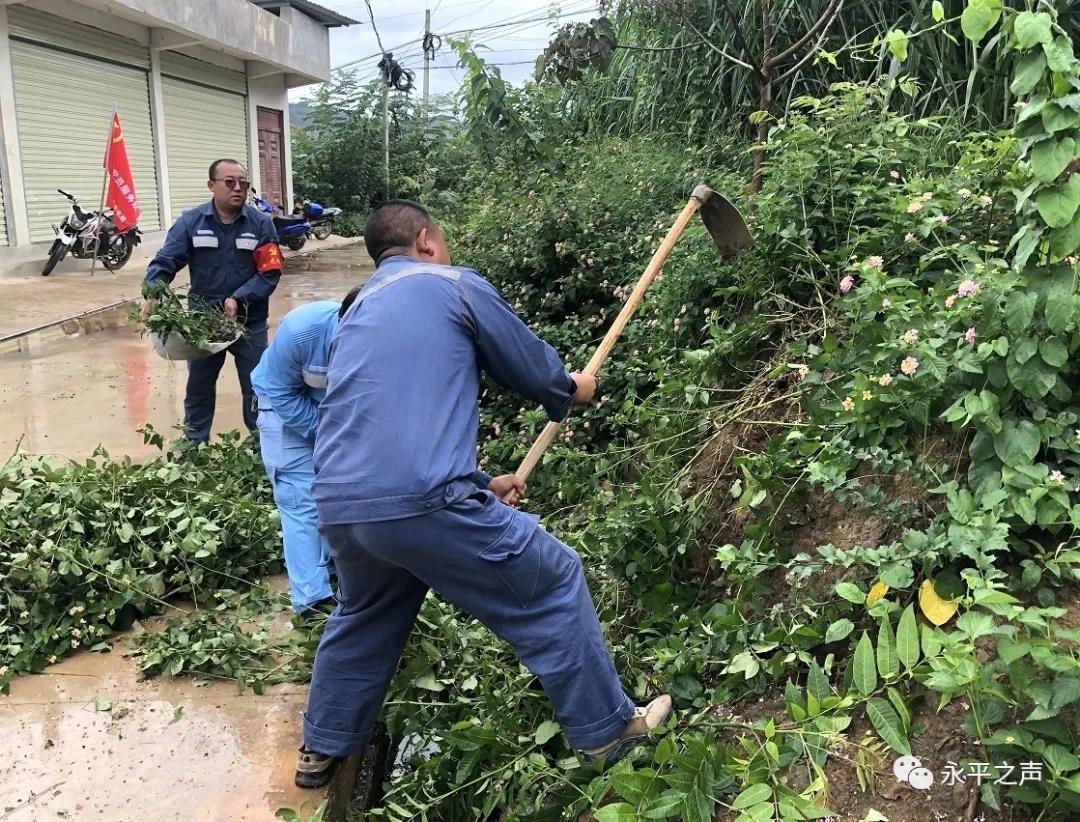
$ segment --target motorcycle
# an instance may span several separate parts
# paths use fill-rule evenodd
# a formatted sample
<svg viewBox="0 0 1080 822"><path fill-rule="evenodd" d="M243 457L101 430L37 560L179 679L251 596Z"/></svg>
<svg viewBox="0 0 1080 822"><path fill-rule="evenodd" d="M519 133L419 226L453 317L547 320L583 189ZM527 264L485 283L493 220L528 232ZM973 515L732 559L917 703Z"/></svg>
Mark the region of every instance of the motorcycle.
<svg viewBox="0 0 1080 822"><path fill-rule="evenodd" d="M108 212L85 212L79 205L77 198L58 188L59 193L66 197L70 203L69 213L59 226L52 226L57 236L50 249L48 258L42 271L42 276L48 276L69 252L75 257L81 259L92 259L96 257L110 271L118 270L128 262L136 245L141 242L141 232L136 224L121 232Z"/></svg>
<svg viewBox="0 0 1080 822"><path fill-rule="evenodd" d="M311 235L320 240L325 240L333 231L335 219L341 214L342 209L334 207L325 207L320 204L304 198L297 205L294 209L294 215L299 214L305 217L311 225Z"/></svg>
<svg viewBox="0 0 1080 822"><path fill-rule="evenodd" d="M310 223L301 215L285 215L279 214L275 206L268 201L258 196L253 187L251 193L254 205L261 211L272 216L273 221L278 237L278 243L294 251L298 251L305 245L307 236L312 230Z"/></svg>

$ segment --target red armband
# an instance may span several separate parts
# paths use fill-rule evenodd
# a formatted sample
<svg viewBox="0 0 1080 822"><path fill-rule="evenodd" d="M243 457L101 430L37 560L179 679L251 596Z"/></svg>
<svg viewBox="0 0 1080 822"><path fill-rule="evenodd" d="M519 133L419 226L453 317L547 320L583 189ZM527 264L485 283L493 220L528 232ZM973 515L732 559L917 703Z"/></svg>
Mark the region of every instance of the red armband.
<svg viewBox="0 0 1080 822"><path fill-rule="evenodd" d="M281 272L283 268L283 259L278 244L274 242L268 242L256 248L253 254L257 272L263 274L275 271Z"/></svg>

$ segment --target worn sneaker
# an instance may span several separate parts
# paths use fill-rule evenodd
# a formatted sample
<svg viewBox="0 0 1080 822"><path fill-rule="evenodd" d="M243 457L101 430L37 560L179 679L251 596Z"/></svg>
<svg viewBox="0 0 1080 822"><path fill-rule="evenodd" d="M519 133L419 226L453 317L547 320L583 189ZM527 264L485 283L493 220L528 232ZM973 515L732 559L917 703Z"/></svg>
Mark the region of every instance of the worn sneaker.
<svg viewBox="0 0 1080 822"><path fill-rule="evenodd" d="M665 723L671 715L674 703L669 695L664 694L656 698L643 707L636 707L634 715L617 738L601 747L582 751L585 760L591 762L602 758L609 764L613 764L631 752L636 745L654 730Z"/></svg>
<svg viewBox="0 0 1080 822"><path fill-rule="evenodd" d="M297 786L303 788L318 788L327 784L332 777L339 759L314 752L303 746L298 751L297 763L294 780Z"/></svg>

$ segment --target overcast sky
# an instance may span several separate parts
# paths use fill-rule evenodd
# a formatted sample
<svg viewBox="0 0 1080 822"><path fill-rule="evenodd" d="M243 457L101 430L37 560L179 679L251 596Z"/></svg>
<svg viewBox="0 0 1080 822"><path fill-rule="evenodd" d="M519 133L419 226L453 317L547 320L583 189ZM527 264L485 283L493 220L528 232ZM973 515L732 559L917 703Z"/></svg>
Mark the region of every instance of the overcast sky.
<svg viewBox="0 0 1080 822"><path fill-rule="evenodd" d="M516 83L531 74L536 56L546 47L552 32L560 25L571 20L587 20L597 15L595 0L476 0L371 0L371 7L383 46L402 66L415 72L417 93L422 86L423 55L421 46L426 8L432 9L432 31L437 34L479 29L473 36L474 42L490 48L477 50L489 63L500 64L504 79ZM362 59L355 67L361 77L378 77L379 46L372 28L365 3L361 0L316 0L319 4L359 21L361 25L330 29L331 65L335 67ZM455 92L464 76L463 70L456 68L456 59L445 38L443 45L436 55L430 75L431 94ZM310 93L315 87L292 91L291 99L299 99ZM559 11L559 20L553 23L546 18L553 9Z"/></svg>

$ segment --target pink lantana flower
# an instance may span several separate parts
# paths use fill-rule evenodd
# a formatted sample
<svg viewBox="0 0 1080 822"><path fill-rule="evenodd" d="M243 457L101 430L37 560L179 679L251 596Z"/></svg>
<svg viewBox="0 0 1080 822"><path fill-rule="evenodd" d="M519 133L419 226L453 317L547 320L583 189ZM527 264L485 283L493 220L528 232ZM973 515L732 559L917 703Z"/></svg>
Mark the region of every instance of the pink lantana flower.
<svg viewBox="0 0 1080 822"><path fill-rule="evenodd" d="M868 258L865 262L866 268L877 269L883 268L883 256L875 255Z"/></svg>
<svg viewBox="0 0 1080 822"><path fill-rule="evenodd" d="M916 373L919 367L919 361L916 357L909 356L903 360L900 367L902 372L906 375L912 376Z"/></svg>
<svg viewBox="0 0 1080 822"><path fill-rule="evenodd" d="M978 294L980 290L980 284L974 280L968 279L961 283L957 290L957 294L962 297L971 296Z"/></svg>
<svg viewBox="0 0 1080 822"><path fill-rule="evenodd" d="M957 300L957 294L951 294L945 301L945 306L947 309L951 309L954 307Z"/></svg>
<svg viewBox="0 0 1080 822"><path fill-rule="evenodd" d="M855 408L855 403L849 396L843 400L842 405L843 409L848 412L852 412Z"/></svg>
<svg viewBox="0 0 1080 822"><path fill-rule="evenodd" d="M915 329L910 329L901 336L901 340L908 345L915 345L919 339L919 332Z"/></svg>
<svg viewBox="0 0 1080 822"><path fill-rule="evenodd" d="M916 213L921 210L924 206L923 202L916 200L909 203L906 209L907 213L911 214Z"/></svg>
<svg viewBox="0 0 1080 822"><path fill-rule="evenodd" d="M888 387L893 383L894 379L891 375L887 374L881 376L878 380L878 384L883 387Z"/></svg>
<svg viewBox="0 0 1080 822"><path fill-rule="evenodd" d="M969 327L965 333L965 339L968 344L972 346L974 345L976 341L978 336L975 327Z"/></svg>
<svg viewBox="0 0 1080 822"><path fill-rule="evenodd" d="M847 275L840 281L840 289L841 293L846 294L850 292L854 286L855 281L851 275Z"/></svg>
<svg viewBox="0 0 1080 822"><path fill-rule="evenodd" d="M891 301L887 298L882 300L881 306L884 311L892 307Z"/></svg>
<svg viewBox="0 0 1080 822"><path fill-rule="evenodd" d="M1053 470L1050 475L1050 480L1056 485L1061 486L1065 485L1065 477L1061 470Z"/></svg>

